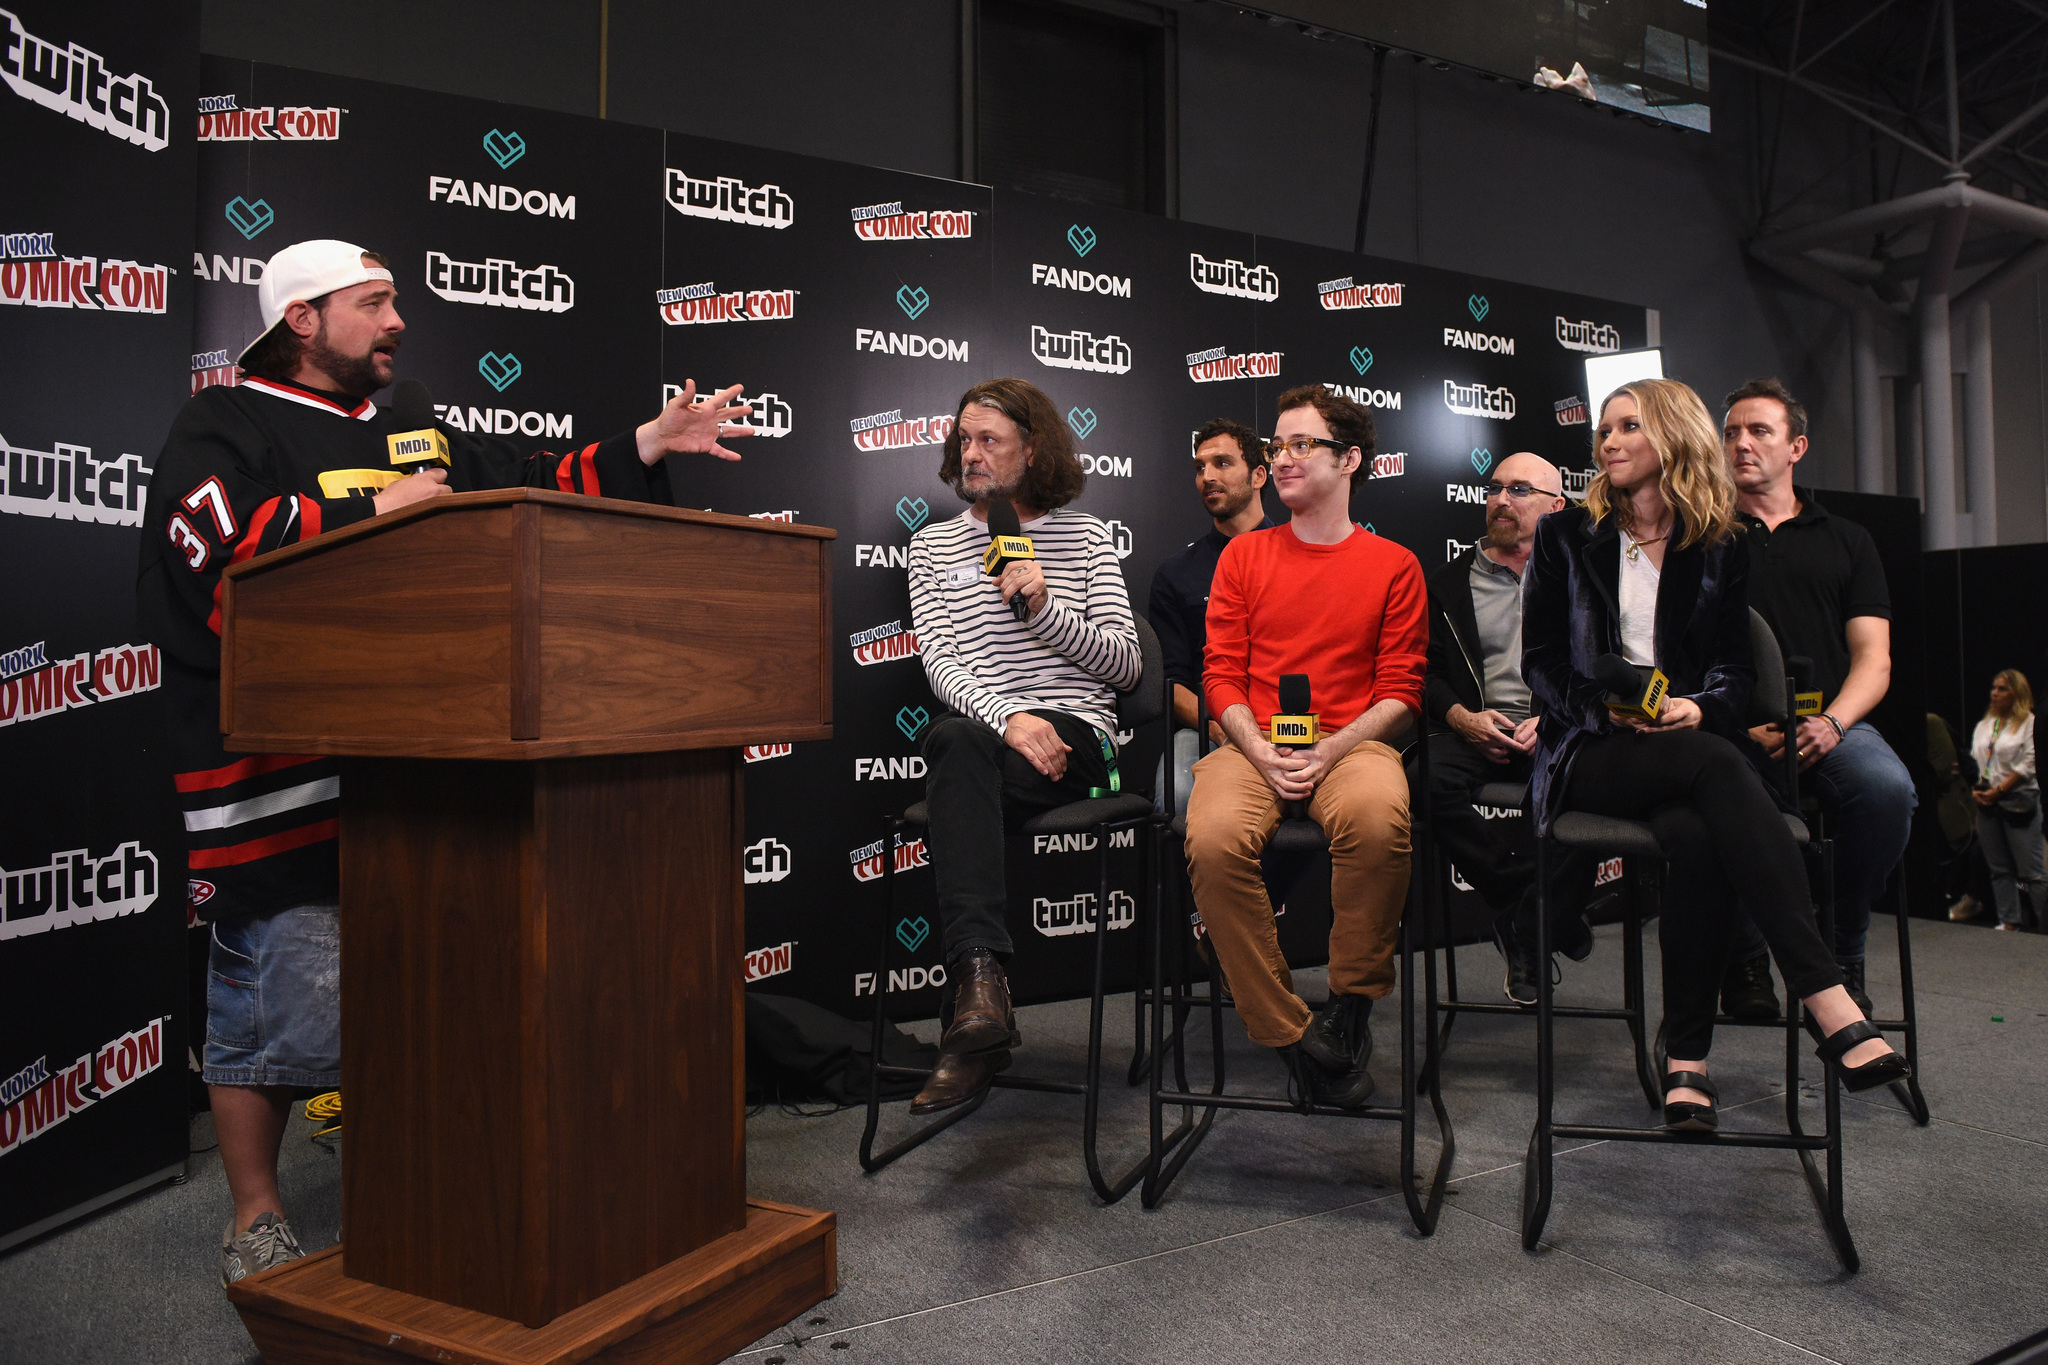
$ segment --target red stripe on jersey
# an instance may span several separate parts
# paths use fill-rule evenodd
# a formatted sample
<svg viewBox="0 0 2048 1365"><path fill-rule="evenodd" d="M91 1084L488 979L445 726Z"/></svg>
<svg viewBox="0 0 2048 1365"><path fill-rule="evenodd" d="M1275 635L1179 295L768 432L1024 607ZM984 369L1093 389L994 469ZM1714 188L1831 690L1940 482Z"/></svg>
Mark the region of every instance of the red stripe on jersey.
<svg viewBox="0 0 2048 1365"><path fill-rule="evenodd" d="M559 459L556 471L556 481L560 490L565 492L574 493L578 491L574 483L575 459L574 455L565 455Z"/></svg>
<svg viewBox="0 0 2048 1365"><path fill-rule="evenodd" d="M592 443L581 452L580 461L582 472L583 491L586 495L601 496L599 480L595 465L595 453L598 448L597 443Z"/></svg>
<svg viewBox="0 0 2048 1365"><path fill-rule="evenodd" d="M300 496L295 499L299 509L301 520L300 540L308 539L322 534L322 515L317 499Z"/></svg>
<svg viewBox="0 0 2048 1365"><path fill-rule="evenodd" d="M229 564L240 563L252 557L264 531L278 509L281 499L275 496L260 505L253 514L248 529L233 551ZM221 601L224 579L217 580L213 593L213 605L207 621L208 628L218 636L221 632Z"/></svg>
<svg viewBox="0 0 2048 1365"><path fill-rule="evenodd" d="M319 756L278 755L254 755L217 769L175 774L174 781L176 790L181 793L218 789L243 780L320 760Z"/></svg>
<svg viewBox="0 0 2048 1365"><path fill-rule="evenodd" d="M192 868L210 868L237 865L338 837L338 819L331 819L224 848L192 850L188 856L188 866Z"/></svg>
<svg viewBox="0 0 2048 1365"><path fill-rule="evenodd" d="M245 378L243 387L270 392L277 396L315 404L351 418L360 418L370 406L370 400L366 398L358 400L353 407L344 407L327 395L285 381Z"/></svg>

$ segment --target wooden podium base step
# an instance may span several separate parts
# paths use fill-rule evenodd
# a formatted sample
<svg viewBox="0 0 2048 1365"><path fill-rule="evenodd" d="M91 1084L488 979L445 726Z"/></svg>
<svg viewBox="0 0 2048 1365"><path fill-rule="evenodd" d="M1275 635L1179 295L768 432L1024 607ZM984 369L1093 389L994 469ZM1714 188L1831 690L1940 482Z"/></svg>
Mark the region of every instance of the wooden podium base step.
<svg viewBox="0 0 2048 1365"><path fill-rule="evenodd" d="M834 1214L750 1199L745 1227L537 1328L344 1277L339 1244L236 1283L227 1292L267 1365L409 1365L422 1360L444 1365L625 1365L698 1365L723 1359L836 1292L836 1222Z"/></svg>

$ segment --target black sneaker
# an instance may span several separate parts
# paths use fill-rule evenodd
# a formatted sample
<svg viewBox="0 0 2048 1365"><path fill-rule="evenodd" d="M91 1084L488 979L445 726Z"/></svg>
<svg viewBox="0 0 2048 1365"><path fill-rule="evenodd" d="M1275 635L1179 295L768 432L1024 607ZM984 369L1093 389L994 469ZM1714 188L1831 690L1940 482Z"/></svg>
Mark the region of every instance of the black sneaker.
<svg viewBox="0 0 2048 1365"><path fill-rule="evenodd" d="M1874 1005L1867 991L1865 981L1865 963L1861 959L1853 961L1838 961L1845 979L1844 984L1852 1000L1867 1020L1875 1018Z"/></svg>
<svg viewBox="0 0 2048 1365"><path fill-rule="evenodd" d="M1764 955L1731 964L1725 971L1720 996L1722 1010L1725 1015L1738 1019L1773 1019L1780 1016L1782 1008L1773 985L1768 955Z"/></svg>
<svg viewBox="0 0 2048 1365"><path fill-rule="evenodd" d="M1369 1020L1374 1001L1369 997L1353 995L1333 995L1317 1012L1302 1040L1306 1043L1313 1034L1321 1047L1335 1051L1346 1060L1340 1070L1327 1070L1315 1079L1315 1097L1329 1104L1348 1109L1362 1106L1374 1091L1375 1084L1367 1068L1374 1046Z"/></svg>
<svg viewBox="0 0 2048 1365"><path fill-rule="evenodd" d="M1496 915L1494 926L1494 939L1507 965L1502 989L1507 999L1519 1005L1535 1005L1538 997L1535 956L1532 950L1524 948L1515 932L1511 914Z"/></svg>

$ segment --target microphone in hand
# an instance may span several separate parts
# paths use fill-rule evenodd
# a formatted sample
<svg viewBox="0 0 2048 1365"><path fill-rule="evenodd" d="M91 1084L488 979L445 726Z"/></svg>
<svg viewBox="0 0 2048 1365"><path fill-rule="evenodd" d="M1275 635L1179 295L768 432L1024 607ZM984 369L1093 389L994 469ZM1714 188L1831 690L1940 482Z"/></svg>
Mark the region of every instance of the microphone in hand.
<svg viewBox="0 0 2048 1365"><path fill-rule="evenodd" d="M392 410L400 430L386 437L390 464L407 475L438 465L446 468L451 463L446 436L435 426L433 408L428 388L420 380L400 380L393 388Z"/></svg>
<svg viewBox="0 0 2048 1365"><path fill-rule="evenodd" d="M1312 709L1310 680L1307 674L1286 674L1279 678L1279 710L1269 720L1268 739L1276 747L1303 747L1315 745L1320 739L1318 715ZM1302 818L1302 803L1298 801L1284 802L1283 813L1287 819Z"/></svg>
<svg viewBox="0 0 2048 1365"><path fill-rule="evenodd" d="M1593 680L1608 691L1607 708L1615 717L1631 717L1652 722L1657 720L1668 692L1668 678L1654 666L1637 666L1616 653L1598 655L1593 662Z"/></svg>
<svg viewBox="0 0 2048 1365"><path fill-rule="evenodd" d="M1009 563L1036 559L1032 539L1023 535L1020 521L1013 505L1005 499L993 499L988 506L988 524L991 540L984 557L984 572L991 578L999 578ZM1029 618L1030 606L1023 592L1012 594L1009 605L1013 619L1021 624Z"/></svg>

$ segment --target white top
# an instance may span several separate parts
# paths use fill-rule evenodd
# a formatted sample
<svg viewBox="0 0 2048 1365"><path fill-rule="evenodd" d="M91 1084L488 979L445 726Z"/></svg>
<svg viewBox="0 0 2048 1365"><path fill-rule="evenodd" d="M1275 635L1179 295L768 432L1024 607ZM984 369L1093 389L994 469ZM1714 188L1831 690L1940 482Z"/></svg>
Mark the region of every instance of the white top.
<svg viewBox="0 0 2048 1365"><path fill-rule="evenodd" d="M909 556L909 584L913 621L924 670L938 700L953 711L978 719L1000 732L1013 712L1035 708L1055 709L1075 715L1106 735L1116 734L1115 690L1136 685L1143 663L1127 592L1108 526L1093 516L1060 508L1021 527L1031 539L1052 600L1026 624L1015 621L993 581L982 572L982 557L990 539L988 527L968 513L923 527L912 539Z"/></svg>
<svg viewBox="0 0 2048 1365"><path fill-rule="evenodd" d="M1983 780L1991 785L2001 782L2009 775L2017 776L2016 789L2031 789L2035 787L2036 767L2034 747L2034 715L2030 714L2016 726L2008 719L1988 716L1978 722L1975 728L1971 749Z"/></svg>
<svg viewBox="0 0 2048 1365"><path fill-rule="evenodd" d="M1631 542L1624 532L1620 537L1619 605L1621 616L1620 628L1623 655L1630 663L1655 666L1654 641L1655 616L1661 572L1646 553L1639 553L1632 559L1627 552Z"/></svg>

